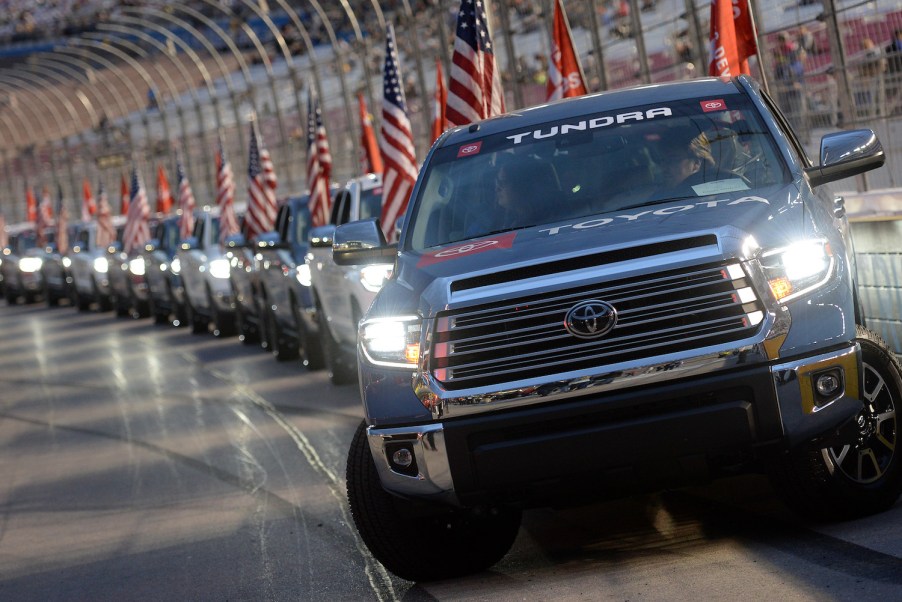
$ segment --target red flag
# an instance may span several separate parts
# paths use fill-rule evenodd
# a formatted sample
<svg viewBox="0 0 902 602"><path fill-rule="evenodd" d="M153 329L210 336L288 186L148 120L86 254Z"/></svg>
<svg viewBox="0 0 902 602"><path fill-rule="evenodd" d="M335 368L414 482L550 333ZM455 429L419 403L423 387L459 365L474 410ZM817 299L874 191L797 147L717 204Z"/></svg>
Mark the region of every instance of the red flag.
<svg viewBox="0 0 902 602"><path fill-rule="evenodd" d="M446 108L448 96L447 89L445 85L442 67L440 59L436 57L436 85L434 99L434 109L432 129L432 143L448 128L448 121L446 115Z"/></svg>
<svg viewBox="0 0 902 602"><path fill-rule="evenodd" d="M52 206L52 202L48 188L45 185L42 190L41 200L37 213L37 218L35 222L35 227L37 238L37 242L39 246L44 246L47 242L46 231L52 224L53 213Z"/></svg>
<svg viewBox="0 0 902 602"><path fill-rule="evenodd" d="M220 209L220 244L224 245L227 238L236 234L240 231L234 208L234 183L232 169L229 161L226 156L221 141L217 157L217 204Z"/></svg>
<svg viewBox="0 0 902 602"><path fill-rule="evenodd" d="M311 226L316 227L329 223L331 208L330 187L332 164L332 158L322 119L322 114L315 92L311 89L308 99L307 140L307 182L309 190L309 207L311 215Z"/></svg>
<svg viewBox="0 0 902 602"><path fill-rule="evenodd" d="M120 188L121 194L120 211L120 215L128 215L130 199L129 185L126 179L125 174L122 174Z"/></svg>
<svg viewBox="0 0 902 602"><path fill-rule="evenodd" d="M33 188L26 185L26 221L35 222L37 221L37 202Z"/></svg>
<svg viewBox="0 0 902 602"><path fill-rule="evenodd" d="M176 161L177 167L177 174L179 190L179 201L178 205L180 213L179 224L179 235L180 239L185 239L192 235L195 221L194 214L196 204L192 189L186 173L181 161L178 157Z"/></svg>
<svg viewBox="0 0 902 602"><path fill-rule="evenodd" d="M362 135L361 140L361 165L362 173L382 173L383 169L382 160L378 143L373 126L372 116L367 109L366 103L363 94L359 92L358 99Z"/></svg>
<svg viewBox="0 0 902 602"><path fill-rule="evenodd" d="M483 1L462 0L458 15L446 113L449 122L453 125L463 125L505 113L503 93L499 74L495 66L493 46Z"/></svg>
<svg viewBox="0 0 902 602"><path fill-rule="evenodd" d="M171 210L173 203L170 187L165 171L162 165L158 165L157 176L157 189L156 212L161 213L168 214Z"/></svg>
<svg viewBox="0 0 902 602"><path fill-rule="evenodd" d="M142 180L136 167L132 167L131 196L129 200L128 210L123 238L123 250L127 255L141 248L150 238L148 219L150 215L150 208Z"/></svg>
<svg viewBox="0 0 902 602"><path fill-rule="evenodd" d="M552 39L552 46L547 85L547 101L584 95L588 92L578 56L574 48L569 23L561 0L555 0Z"/></svg>
<svg viewBox="0 0 902 602"><path fill-rule="evenodd" d="M66 208L63 196L62 188L59 184L58 187L57 224L56 242L57 252L64 255L69 249L68 228L68 209Z"/></svg>
<svg viewBox="0 0 902 602"><path fill-rule="evenodd" d="M6 229L6 220L4 214L0 213L0 249L3 249L9 246L8 233Z"/></svg>
<svg viewBox="0 0 902 602"><path fill-rule="evenodd" d="M262 144L262 137L258 136L254 122L252 122L249 152L248 177L248 190L249 198L245 220L246 238L249 240L264 232L268 232L274 230L274 223L277 212L277 207L275 191L277 186L277 182L272 161L268 152Z"/></svg>
<svg viewBox="0 0 902 602"><path fill-rule="evenodd" d="M97 209L94 197L93 196L90 184L86 177L83 181L83 195L81 215L81 221L89 221L94 214L96 213Z"/></svg>
<svg viewBox="0 0 902 602"><path fill-rule="evenodd" d="M106 192L102 184L100 184L98 194L98 206L96 215L97 225L95 240L95 247L102 248L109 246L116 238L116 233L112 223L112 213Z"/></svg>
<svg viewBox="0 0 902 602"><path fill-rule="evenodd" d="M384 70L382 126L382 152L384 165L381 222L386 238L390 240L395 233L395 222L406 210L410 194L416 180L418 171L410 121L408 117L404 91L400 84L403 80L399 70L399 62L392 25L388 25L386 35L386 48Z"/></svg>
<svg viewBox="0 0 902 602"><path fill-rule="evenodd" d="M743 0L734 3L727 0L712 0L711 13L709 75L728 77L749 73L748 58L758 53L748 2Z"/></svg>

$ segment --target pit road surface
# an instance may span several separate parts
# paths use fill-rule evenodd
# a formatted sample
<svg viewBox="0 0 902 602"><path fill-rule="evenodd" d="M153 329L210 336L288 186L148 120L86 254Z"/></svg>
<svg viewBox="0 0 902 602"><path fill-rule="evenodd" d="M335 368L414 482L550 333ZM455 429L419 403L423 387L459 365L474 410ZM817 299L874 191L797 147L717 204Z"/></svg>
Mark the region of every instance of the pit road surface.
<svg viewBox="0 0 902 602"><path fill-rule="evenodd" d="M417 585L390 576L368 553L353 527L344 492L345 453L362 413L356 386L333 387L324 373L309 373L296 363L278 363L257 347L139 320L40 306L0 306L0 600L709 600L898 600L902 591L902 505L868 519L826 526L810 524L785 510L765 479L756 476L734 477L710 485L561 510L529 510L512 552L489 572L453 581ZM409 542L442 563L442 551L424 540Z"/></svg>

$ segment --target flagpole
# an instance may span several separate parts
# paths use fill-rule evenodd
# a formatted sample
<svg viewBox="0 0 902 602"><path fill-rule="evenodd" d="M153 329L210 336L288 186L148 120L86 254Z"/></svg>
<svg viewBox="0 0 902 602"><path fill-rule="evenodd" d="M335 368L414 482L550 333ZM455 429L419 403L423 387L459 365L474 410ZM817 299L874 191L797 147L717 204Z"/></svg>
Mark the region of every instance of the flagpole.
<svg viewBox="0 0 902 602"><path fill-rule="evenodd" d="M513 77L513 85L514 101L517 109L524 107L524 98L522 88L522 82L519 76L518 63L513 43L509 18L509 10L507 0L499 0L498 6L502 28L504 30L505 46L507 53L507 61L508 71ZM490 6L486 5L486 18L490 27L492 20Z"/></svg>
<svg viewBox="0 0 902 602"><path fill-rule="evenodd" d="M757 53L756 53L760 76L760 83L763 90L768 94L770 93L767 74L769 67L769 59L765 57L766 53L766 40L763 34L759 34L757 24L760 20L756 3L751 0L747 0L749 9L749 15L753 33L757 46Z"/></svg>
<svg viewBox="0 0 902 602"><path fill-rule="evenodd" d="M606 74L601 40L599 32L599 24L597 14L597 10L598 0L592 0L590 10L591 35L595 57L595 65L598 76L599 90L603 91L608 88L607 76Z"/></svg>

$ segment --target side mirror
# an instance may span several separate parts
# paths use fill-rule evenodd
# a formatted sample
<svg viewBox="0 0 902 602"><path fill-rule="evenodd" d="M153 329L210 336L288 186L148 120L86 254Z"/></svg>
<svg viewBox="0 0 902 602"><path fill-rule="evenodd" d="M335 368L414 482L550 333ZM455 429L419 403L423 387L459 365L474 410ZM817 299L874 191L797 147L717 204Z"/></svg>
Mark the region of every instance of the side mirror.
<svg viewBox="0 0 902 602"><path fill-rule="evenodd" d="M316 248L320 248L331 247L333 242L333 238L336 228L332 225L326 225L324 226L316 227L311 230L308 236L308 240L311 247Z"/></svg>
<svg viewBox="0 0 902 602"><path fill-rule="evenodd" d="M822 138L820 150L820 165L805 169L810 185L814 187L863 173L881 166L885 164L885 155L882 145L873 130L861 129L827 134Z"/></svg>
<svg viewBox="0 0 902 602"><path fill-rule="evenodd" d="M339 265L365 265L390 263L394 261L397 253L397 245L389 245L382 232L378 217L352 222L343 225L336 228L333 242L333 261Z"/></svg>

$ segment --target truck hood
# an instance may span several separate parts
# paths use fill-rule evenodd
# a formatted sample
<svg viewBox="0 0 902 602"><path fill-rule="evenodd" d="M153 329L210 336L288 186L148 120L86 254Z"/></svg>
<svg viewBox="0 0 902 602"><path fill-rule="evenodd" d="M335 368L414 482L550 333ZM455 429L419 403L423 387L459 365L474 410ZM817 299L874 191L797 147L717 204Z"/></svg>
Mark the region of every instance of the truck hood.
<svg viewBox="0 0 902 602"><path fill-rule="evenodd" d="M399 255L397 276L387 283L371 309L370 315L394 315L418 312L429 315L441 310L449 300L448 285L457 280L488 275L502 271L522 269L525 275L541 264L608 251L627 250L636 246L663 243L697 236L716 235L722 257L745 258L750 249L781 246L814 233L812 215L807 217L801 191L809 190L794 183L763 189L679 200L547 224L459 242L418 253L405 251ZM808 206L821 206L820 201L809 202Z"/></svg>

